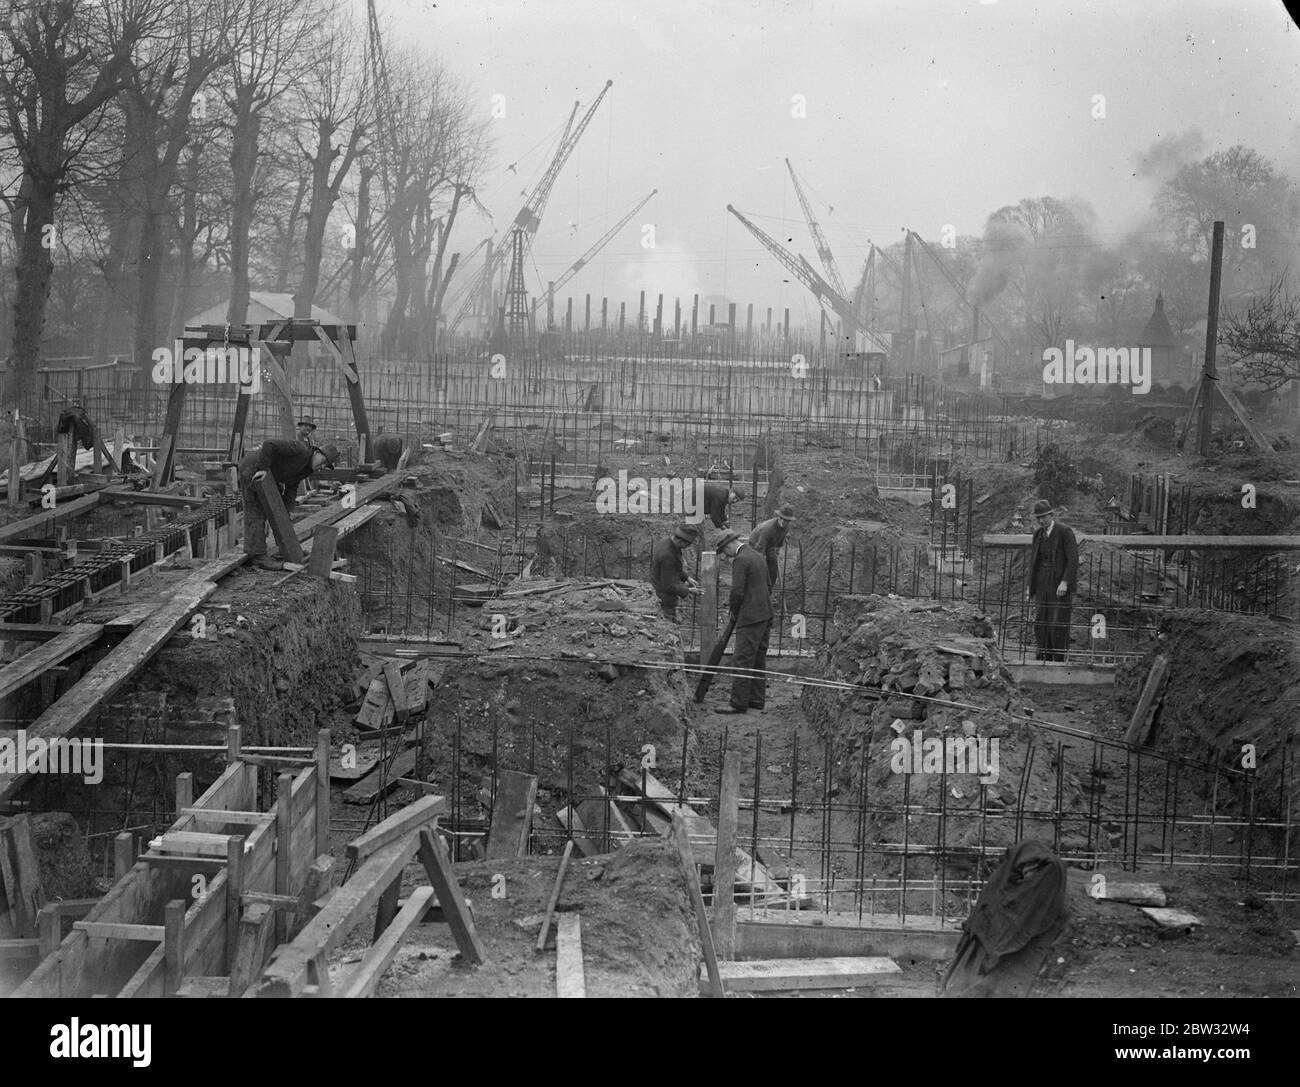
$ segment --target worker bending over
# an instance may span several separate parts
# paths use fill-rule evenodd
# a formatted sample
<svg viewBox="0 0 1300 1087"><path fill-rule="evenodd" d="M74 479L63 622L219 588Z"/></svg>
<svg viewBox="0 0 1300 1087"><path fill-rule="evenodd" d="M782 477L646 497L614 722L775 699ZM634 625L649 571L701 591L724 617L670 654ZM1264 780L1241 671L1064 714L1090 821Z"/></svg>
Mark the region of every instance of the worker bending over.
<svg viewBox="0 0 1300 1087"><path fill-rule="evenodd" d="M769 587L774 586L779 576L779 553L785 542L791 524L795 518L794 509L788 504L783 504L778 510L775 517L764 521L755 527L749 538L749 544L765 559L769 578Z"/></svg>
<svg viewBox="0 0 1300 1087"><path fill-rule="evenodd" d="M663 616L673 622L677 622L677 607L679 602L698 589L698 583L686 575L682 552L696 542L698 531L692 524L681 524L671 534L655 543L652 550L650 582L659 600Z"/></svg>
<svg viewBox="0 0 1300 1087"><path fill-rule="evenodd" d="M285 556L278 552L275 558L268 558L266 551L267 513L254 485L269 474L280 493L286 512L294 508L298 484L322 468L332 468L340 455L333 444L321 448L292 439L267 439L257 451L246 454L238 464L238 475L244 507L244 529L243 552L253 558L253 564L263 569L279 570Z"/></svg>

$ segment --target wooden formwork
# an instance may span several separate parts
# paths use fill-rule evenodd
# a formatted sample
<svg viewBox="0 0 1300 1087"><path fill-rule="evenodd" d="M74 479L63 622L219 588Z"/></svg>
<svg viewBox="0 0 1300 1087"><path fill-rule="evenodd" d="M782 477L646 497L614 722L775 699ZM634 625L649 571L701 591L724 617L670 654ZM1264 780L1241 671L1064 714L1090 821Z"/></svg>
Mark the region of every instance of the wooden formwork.
<svg viewBox="0 0 1300 1087"><path fill-rule="evenodd" d="M174 995L188 979L227 975L233 964L241 914L247 907L246 896L271 895L278 901L310 889L315 897L326 892L329 866L315 861L329 850L328 731L321 731L314 760L271 760L258 756L239 757L237 738L231 746L235 757L225 771L119 879L42 961L13 995L23 997L95 996L150 997ZM279 776L275 811L256 812L257 764L303 762L297 773Z"/></svg>

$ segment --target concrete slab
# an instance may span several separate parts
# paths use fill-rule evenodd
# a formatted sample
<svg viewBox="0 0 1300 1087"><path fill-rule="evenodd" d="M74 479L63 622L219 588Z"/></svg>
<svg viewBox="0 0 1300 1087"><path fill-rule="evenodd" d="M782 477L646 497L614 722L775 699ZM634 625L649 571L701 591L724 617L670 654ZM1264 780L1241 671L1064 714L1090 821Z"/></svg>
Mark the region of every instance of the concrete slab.
<svg viewBox="0 0 1300 1087"><path fill-rule="evenodd" d="M1020 664L1005 664L1004 666L1019 684L1071 685L1114 685L1114 665L1077 665L1061 662L1035 662Z"/></svg>
<svg viewBox="0 0 1300 1087"><path fill-rule="evenodd" d="M841 958L785 959L719 963L719 972L728 991L784 991L802 989L844 989L866 985L902 972L897 963L886 957L845 957Z"/></svg>

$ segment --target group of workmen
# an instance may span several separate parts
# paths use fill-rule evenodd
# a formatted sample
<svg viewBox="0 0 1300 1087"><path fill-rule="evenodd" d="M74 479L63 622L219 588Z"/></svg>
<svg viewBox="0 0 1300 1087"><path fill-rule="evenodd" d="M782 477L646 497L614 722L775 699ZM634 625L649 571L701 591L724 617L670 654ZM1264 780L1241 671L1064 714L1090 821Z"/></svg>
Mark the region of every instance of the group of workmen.
<svg viewBox="0 0 1300 1087"><path fill-rule="evenodd" d="M729 612L734 622L735 646L732 659L734 674L728 706L718 712L735 714L764 709L766 696L765 667L771 627L774 616L771 595L779 576L779 556L796 513L788 504L780 506L775 516L757 525L747 538L727 527L726 505L744 496L727 485L705 484L705 508L709 519L722 533L713 541L713 549L732 561ZM678 603L695 593L703 592L696 581L685 573L684 551L700 541L700 527L685 522L653 546L650 579L665 617L676 623ZM709 486L721 487L710 509Z"/></svg>
<svg viewBox="0 0 1300 1087"><path fill-rule="evenodd" d="M772 593L779 576L779 556L795 514L791 506L783 504L774 517L759 524L747 538L727 527L726 506L741 496L727 485L706 484L706 512L720 534L713 542L713 550L732 560L729 611L734 621L735 646L732 659L734 674L728 706L718 712L737 714L765 708L766 688L764 672L773 617ZM1027 600L1035 606L1034 625L1038 660L1065 661L1068 647L1070 610L1077 583L1078 551L1075 532L1055 519L1056 509L1048 500L1037 500L1033 512L1037 525L1032 538L1027 568ZM652 547L650 580L666 618L676 623L679 602L703 591L685 569L684 552L701 540L698 526L684 522ZM712 508L709 503L710 487L717 487Z"/></svg>
<svg viewBox="0 0 1300 1087"><path fill-rule="evenodd" d="M281 551L268 557L266 537L268 513L264 506L257 484L269 475L287 513L294 509L298 486L322 469L333 469L339 458L339 450L332 444L317 446L315 437L316 425L309 416L298 421L295 439L268 439L254 452L247 453L238 463L238 480L241 490L244 510L243 549L257 568L280 571L285 557Z"/></svg>

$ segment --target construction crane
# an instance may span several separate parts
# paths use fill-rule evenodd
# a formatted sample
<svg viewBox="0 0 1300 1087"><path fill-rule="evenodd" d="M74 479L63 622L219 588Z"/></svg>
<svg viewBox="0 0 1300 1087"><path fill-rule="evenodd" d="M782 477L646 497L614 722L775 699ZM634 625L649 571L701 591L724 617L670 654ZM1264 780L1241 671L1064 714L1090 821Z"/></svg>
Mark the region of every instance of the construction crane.
<svg viewBox="0 0 1300 1087"><path fill-rule="evenodd" d="M473 301L485 285L491 282L503 264L508 248L511 263L507 286L507 323L513 345L530 330L532 314L526 303L526 292L523 281L524 261L530 249L554 183L613 83L610 79L575 127L572 119L578 108L577 102L556 152L544 175L527 197L524 205L517 214L510 229L510 243L496 248L491 259L476 277L475 286L448 324L448 331L454 330L466 315Z"/></svg>
<svg viewBox="0 0 1300 1087"><path fill-rule="evenodd" d="M874 334L859 321L848 301L819 275L804 257L792 254L729 204L726 209L732 214L817 298L818 302L831 308L847 330L857 329L870 336Z"/></svg>
<svg viewBox="0 0 1300 1087"><path fill-rule="evenodd" d="M610 242L657 192L656 188L636 205L603 235L564 272L548 289L546 299L540 298L534 302L532 309L534 319L543 301L549 300L553 303L554 293L566 284Z"/></svg>
<svg viewBox="0 0 1300 1087"><path fill-rule="evenodd" d="M920 236L913 231L908 231L911 238L936 266L954 290L963 304L977 317L981 316L980 312L968 299L965 291L957 281L953 274ZM1010 344L985 313L982 318L992 334L1008 352L1012 350ZM972 334L973 340L977 333L976 329Z"/></svg>
<svg viewBox="0 0 1300 1087"><path fill-rule="evenodd" d="M822 231L815 217L809 201L788 158L785 161L807 225L812 236L820 259L829 279L830 284L841 298L847 296L847 290Z"/></svg>

